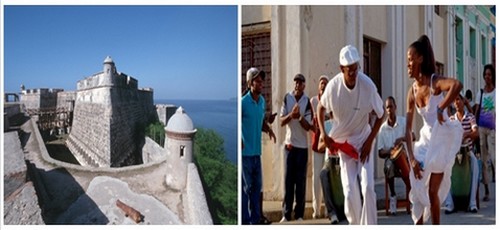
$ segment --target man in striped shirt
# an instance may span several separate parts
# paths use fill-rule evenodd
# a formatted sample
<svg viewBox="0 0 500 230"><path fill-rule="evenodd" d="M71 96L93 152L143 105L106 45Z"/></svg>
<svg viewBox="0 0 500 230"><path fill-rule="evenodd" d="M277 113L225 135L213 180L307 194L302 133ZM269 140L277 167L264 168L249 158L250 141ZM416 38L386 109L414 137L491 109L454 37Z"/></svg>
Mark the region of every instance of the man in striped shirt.
<svg viewBox="0 0 500 230"><path fill-rule="evenodd" d="M456 120L460 121L464 130L462 143L461 148L461 153L464 148L470 157L470 162L472 173L471 187L470 196L469 206L467 211L475 213L477 212L476 196L478 184L479 174L478 164L475 155L472 150L473 148L473 140L478 137L478 130L476 122L474 115L464 110L464 100L463 96L459 94L455 100L454 105L456 109L456 113L449 118L452 120ZM450 188L450 191L445 201L445 214L449 214L456 211L454 205Z"/></svg>

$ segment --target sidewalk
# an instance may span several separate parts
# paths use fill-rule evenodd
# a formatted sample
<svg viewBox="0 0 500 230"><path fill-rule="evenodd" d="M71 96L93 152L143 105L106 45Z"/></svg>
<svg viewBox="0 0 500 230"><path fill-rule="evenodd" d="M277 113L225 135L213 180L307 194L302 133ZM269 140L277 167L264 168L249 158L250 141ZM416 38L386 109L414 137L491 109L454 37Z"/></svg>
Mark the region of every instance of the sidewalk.
<svg viewBox="0 0 500 230"><path fill-rule="evenodd" d="M480 208L477 213L469 213L461 211L447 215L444 212L444 208L441 209L441 224L448 225L492 225L496 224L495 218L496 188L496 183L490 183L490 201L484 202L481 200L484 193L484 188L481 183L479 194L480 194ZM378 225L412 225L413 223L411 215L407 214L405 208L399 208L396 216L386 216L385 209L385 196L384 179L376 180L375 191L377 195ZM275 224L278 224L282 217L281 206L281 201L264 201L264 215ZM312 203L307 201L305 212L304 221L300 222L294 221L290 221L285 224L303 224L307 225L324 224L331 224L327 218L317 219L312 219ZM404 184L401 179L396 179L395 188L398 198L404 198ZM347 221L342 221L339 225L348 225ZM324 209L324 204L321 208Z"/></svg>

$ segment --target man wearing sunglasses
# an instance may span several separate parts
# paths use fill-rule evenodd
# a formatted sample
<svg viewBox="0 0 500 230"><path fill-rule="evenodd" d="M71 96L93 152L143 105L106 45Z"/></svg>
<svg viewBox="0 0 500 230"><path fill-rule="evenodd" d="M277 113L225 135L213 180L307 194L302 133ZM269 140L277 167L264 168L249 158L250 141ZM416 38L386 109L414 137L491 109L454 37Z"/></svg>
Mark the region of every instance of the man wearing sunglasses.
<svg viewBox="0 0 500 230"><path fill-rule="evenodd" d="M332 113L331 119L332 127L329 133L325 133L324 116L318 116L318 123L321 134L327 147L340 157L341 177L345 199L344 204L346 217L350 224L377 224L376 196L374 188L374 141L381 126L385 113L383 103L375 85L370 78L359 70L359 62L360 58L357 49L349 44L341 49L339 59L341 73L337 74L327 85L317 109L318 114ZM372 128L369 123L369 116L372 111L376 112L377 118ZM358 176L360 180L358 185Z"/></svg>

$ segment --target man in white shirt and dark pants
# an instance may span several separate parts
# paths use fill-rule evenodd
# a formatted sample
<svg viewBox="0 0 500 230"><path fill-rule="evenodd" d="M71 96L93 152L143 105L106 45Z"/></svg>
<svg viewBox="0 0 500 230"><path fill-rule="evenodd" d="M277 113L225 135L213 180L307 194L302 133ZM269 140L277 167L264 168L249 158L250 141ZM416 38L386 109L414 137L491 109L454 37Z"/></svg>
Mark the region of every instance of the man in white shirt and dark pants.
<svg viewBox="0 0 500 230"><path fill-rule="evenodd" d="M307 134L312 125L312 111L309 99L304 93L305 85L305 77L300 73L294 76L295 86L294 91L290 92L285 95L284 101L281 110L281 126L286 126L286 134L284 143L285 147L285 190L283 206L283 217L280 222L291 221L292 208L294 201L294 194L296 204L294 212L294 218L299 221L303 220L305 205L305 199L308 155L308 147Z"/></svg>

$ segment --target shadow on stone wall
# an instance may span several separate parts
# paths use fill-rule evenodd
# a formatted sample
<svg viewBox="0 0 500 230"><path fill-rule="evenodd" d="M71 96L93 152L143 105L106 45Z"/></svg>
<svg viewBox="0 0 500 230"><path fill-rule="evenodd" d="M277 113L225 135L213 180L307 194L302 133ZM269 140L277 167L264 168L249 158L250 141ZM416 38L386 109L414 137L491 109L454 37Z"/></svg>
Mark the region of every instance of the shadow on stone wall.
<svg viewBox="0 0 500 230"><path fill-rule="evenodd" d="M30 178L34 183L39 202L42 212L42 218L46 224L107 224L109 221L105 215L100 211L98 206L85 194L85 191L70 173L64 168L58 168L48 171L38 168L33 164L27 161L28 169L28 174ZM84 200L84 205L76 214L72 213L66 213L66 211L70 205L74 203L78 198ZM68 219L63 216L74 216L86 217L80 219L76 218Z"/></svg>

